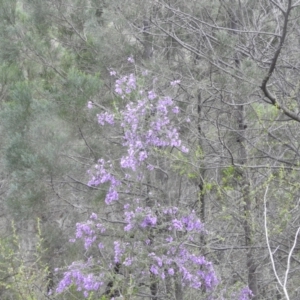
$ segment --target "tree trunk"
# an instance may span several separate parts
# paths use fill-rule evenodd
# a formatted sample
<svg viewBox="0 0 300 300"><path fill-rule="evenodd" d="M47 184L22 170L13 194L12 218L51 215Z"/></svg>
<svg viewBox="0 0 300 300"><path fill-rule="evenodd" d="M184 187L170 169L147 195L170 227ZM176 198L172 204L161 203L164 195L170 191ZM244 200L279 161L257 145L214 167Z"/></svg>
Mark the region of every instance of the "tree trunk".
<svg viewBox="0 0 300 300"><path fill-rule="evenodd" d="M258 292L257 277L256 271L257 265L256 266L252 245L253 245L252 206L252 202L250 193L251 189L251 185L249 176L248 171L244 168L247 164L248 156L245 142L246 140L246 133L245 114L242 94L237 103L237 142L239 146L238 149L238 164L240 165L238 169L238 174L241 179L239 183L240 189L242 196L241 198L243 202L244 220L243 224L245 237L245 246L247 247L246 262L248 277L248 285L253 294L253 300L259 300ZM231 28L235 30L238 29L238 9L237 11L231 15ZM240 67L240 61L239 54L237 51L234 53L235 65L238 70ZM233 34L237 34L234 30Z"/></svg>

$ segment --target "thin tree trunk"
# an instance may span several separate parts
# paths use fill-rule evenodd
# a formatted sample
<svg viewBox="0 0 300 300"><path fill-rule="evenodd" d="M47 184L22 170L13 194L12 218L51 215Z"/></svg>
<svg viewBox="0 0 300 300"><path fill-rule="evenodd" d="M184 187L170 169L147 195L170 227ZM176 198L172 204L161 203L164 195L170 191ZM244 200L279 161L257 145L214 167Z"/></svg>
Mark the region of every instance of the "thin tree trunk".
<svg viewBox="0 0 300 300"><path fill-rule="evenodd" d="M181 275L179 273L177 268L175 268L175 299L178 300L183 300L183 291L181 281Z"/></svg>
<svg viewBox="0 0 300 300"><path fill-rule="evenodd" d="M200 172L198 187L199 187L199 192L200 212L200 218L203 223L205 223L205 205L204 188L203 173L204 173L200 168L199 172ZM197 110L198 116L198 122L197 126L199 138L199 146L202 150L203 146L201 142L202 131L201 124L202 105L201 100L201 91L199 91L198 96ZM205 244L204 235L201 236L201 241L203 242L203 246Z"/></svg>
<svg viewBox="0 0 300 300"><path fill-rule="evenodd" d="M143 29L144 43L144 47L143 56L142 54L143 59L147 60L151 58L153 53L152 46L152 41L153 39L151 34L150 33L150 20L145 19L143 22Z"/></svg>
<svg viewBox="0 0 300 300"><path fill-rule="evenodd" d="M239 100L237 104L237 123L238 127L237 134L237 142L239 146L238 157L238 163L241 165L238 169L238 173L241 179L239 183L242 196L243 203L244 217L244 223L243 223L245 238L245 244L247 248L246 263L248 276L248 285L253 294L253 300L258 300L259 298L258 294L259 294L258 290L256 269L257 267L255 260L254 251L252 247L253 243L252 216L252 203L250 191L251 191L251 186L248 171L243 167L247 165L248 156L246 147L245 142L246 138L246 133L245 114L243 102L243 97L239 97ZM231 29L238 29L238 19L237 15L238 11L231 16ZM238 51L234 54L235 56L235 62L236 68L240 68L240 61ZM232 34L236 34L235 32Z"/></svg>
<svg viewBox="0 0 300 300"><path fill-rule="evenodd" d="M244 225L243 223L245 238L245 244L248 248L247 255L248 284L250 289L254 295L253 300L259 300L258 292L257 277L256 270L257 266L255 262L253 246L253 241L252 218L252 202L250 193L251 187L249 178L248 173L243 166L247 164L247 151L244 143L246 131L244 121L244 106L239 105L238 110L238 138L237 140L239 144L239 159L238 159L240 166L238 170L238 173L241 179L240 182L241 191L242 195L244 215Z"/></svg>

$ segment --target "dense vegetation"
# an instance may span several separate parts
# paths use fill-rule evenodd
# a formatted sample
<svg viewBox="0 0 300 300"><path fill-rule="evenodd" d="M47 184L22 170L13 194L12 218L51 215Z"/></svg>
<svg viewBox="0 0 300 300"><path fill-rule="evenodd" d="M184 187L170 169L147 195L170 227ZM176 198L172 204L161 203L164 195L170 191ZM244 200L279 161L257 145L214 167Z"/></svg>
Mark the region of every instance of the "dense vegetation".
<svg viewBox="0 0 300 300"><path fill-rule="evenodd" d="M154 1L118 0L0 0L0 133L1 137L0 226L0 299L7 299L78 299L171 299L237 299L299 299L300 261L299 231L300 145L300 62L299 37L300 0L210 0L194 1L158 0Z"/></svg>

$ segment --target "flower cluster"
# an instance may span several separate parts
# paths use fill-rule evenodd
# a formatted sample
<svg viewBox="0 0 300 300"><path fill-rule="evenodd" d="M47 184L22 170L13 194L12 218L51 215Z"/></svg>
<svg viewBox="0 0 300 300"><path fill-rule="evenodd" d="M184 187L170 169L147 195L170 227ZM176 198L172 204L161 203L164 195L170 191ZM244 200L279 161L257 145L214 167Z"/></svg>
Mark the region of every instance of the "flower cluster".
<svg viewBox="0 0 300 300"><path fill-rule="evenodd" d="M126 248L126 244L122 243L119 241L114 241L114 262L117 263L121 263L121 258L124 253Z"/></svg>
<svg viewBox="0 0 300 300"><path fill-rule="evenodd" d="M155 226L157 222L157 218L153 213L149 207L144 208L140 207L138 207L133 211L129 211L127 210L128 206L127 204L124 208L125 209L124 213L127 224L124 228L125 231L129 231L139 227L144 228L151 227Z"/></svg>
<svg viewBox="0 0 300 300"><path fill-rule="evenodd" d="M189 150L183 146L177 129L171 122L171 115L177 114L179 110L170 97L165 97L159 98L156 102L152 101L158 97L153 91L150 91L147 98L140 100L135 103L132 102L126 105L126 109L122 113L122 121L121 126L124 130L124 139L123 146L127 146L127 155L122 157L121 162L121 167L125 168L129 168L135 171L137 166L147 159L151 152L151 148L164 147L176 147L185 153Z"/></svg>
<svg viewBox="0 0 300 300"><path fill-rule="evenodd" d="M115 92L120 95L122 99L124 99L126 94L129 94L136 89L136 79L134 74L130 74L129 76L124 76L117 80L116 79L115 88Z"/></svg>
<svg viewBox="0 0 300 300"><path fill-rule="evenodd" d="M92 101L88 101L87 107L88 109L92 109L93 107L93 102Z"/></svg>
<svg viewBox="0 0 300 300"><path fill-rule="evenodd" d="M106 122L107 123L111 125L115 124L114 123L114 115L112 114L110 114L107 112L99 114L97 114L98 122L98 123L103 126L103 124L104 126Z"/></svg>
<svg viewBox="0 0 300 300"><path fill-rule="evenodd" d="M94 170L94 174L90 171L87 172L91 175L91 179L88 183L89 186L96 186L109 182L110 186L105 199L106 204L111 204L113 201L118 200L119 196L117 189L121 184L120 180L115 179L117 178L110 173L112 172L107 171L105 167L105 162L103 159L99 159L101 160L98 160L98 164L94 166L95 172ZM111 169L113 165L109 164L109 168Z"/></svg>
<svg viewBox="0 0 300 300"><path fill-rule="evenodd" d="M151 259L151 264L150 271L151 273L160 277L164 280L166 276L166 270L169 277L170 276L174 276L176 272L181 274L182 280L183 285L188 286L195 289L200 289L204 285L207 290L211 290L218 284L218 280L215 273L211 263L206 260L203 256L199 256L192 254L182 245L179 248L171 247L169 251L165 254L167 255L158 256L153 252L148 255Z"/></svg>
<svg viewBox="0 0 300 300"><path fill-rule="evenodd" d="M238 300L249 300L253 297L253 293L252 292L249 288L250 287L246 287L244 288L243 288L240 292L238 296Z"/></svg>
<svg viewBox="0 0 300 300"><path fill-rule="evenodd" d="M122 157L120 163L122 168L129 169L136 171L136 168L142 164L149 156L152 148L163 147L176 147L186 154L189 150L183 145L177 129L171 121L173 115L179 114L179 108L175 105L171 97L160 97L152 90L148 92L146 97L135 102L129 102L121 113L121 126L124 131L123 142L123 146L127 147L127 154ZM135 74L131 74L128 76L124 76L116 80L115 87L115 92L124 98L133 91L137 89ZM110 113L106 112L97 115L99 124L103 125L107 124L114 125L114 115ZM95 186L99 184L94 176L92 180ZM141 91L141 95L146 94Z"/></svg>
<svg viewBox="0 0 300 300"><path fill-rule="evenodd" d="M93 245L96 240L96 239L99 234L103 234L106 230L106 227L101 223L97 221L98 217L94 212L90 217L90 220L87 221L83 223L77 223L76 226L76 231L75 238L69 240L73 243L78 239L80 239L84 241L84 246L87 251L92 245ZM102 249L102 243L101 243L97 246Z"/></svg>
<svg viewBox="0 0 300 300"><path fill-rule="evenodd" d="M124 237L120 237L114 241L110 239L106 243L102 240L106 227L100 223L96 214L92 214L87 222L76 224L76 234L72 242L78 239L83 240L86 253L92 251L93 245L97 245L100 252L108 251L108 257L113 254L113 259L106 269L113 271L116 264L124 268L130 268L130 272L136 282L151 275L163 280L167 277L182 278L182 286L197 289L204 287L208 290L212 289L217 285L218 281L211 263L197 252L192 252L185 241L199 241L199 235L205 233L203 225L194 212L184 216L177 207L163 207L158 204L156 208L133 198L123 207L123 221L118 223L124 223ZM114 169L123 169L121 174L127 179L127 168L137 174L138 182L143 178L138 167L144 165L149 172L154 168L148 161L157 148L174 147L183 152L189 152L183 145L173 119L180 112L171 97L158 95L157 91L151 90L134 93L134 96L139 98L128 103L118 116L120 123L118 123L113 114L107 112L97 115L99 124L103 126L108 125L119 126L123 133L122 145L125 149L125 154L119 160L120 165L116 167L111 163L100 158L93 171L89 171L90 177L89 186L107 185L105 202L108 206L119 199L122 191L130 199L130 186L113 173ZM105 272L95 275L91 270L92 259L89 259L87 263L72 264L64 274L63 278L56 291L61 292L73 284L87 296L89 292L100 289L105 279ZM115 85L115 92L124 100L127 96L132 100L133 92L138 89L135 75L131 74L117 79ZM181 81L175 80L170 86L178 85ZM98 265L107 263L100 260L93 264ZM131 237L137 237L126 239L127 233ZM92 103L88 103L88 107L93 107ZM128 62L134 63L133 57ZM101 265L101 270L106 268Z"/></svg>
<svg viewBox="0 0 300 300"><path fill-rule="evenodd" d="M88 262L86 264L80 263L73 263L68 267L68 271L64 272L63 279L60 281L56 290L59 294L72 285L76 286L77 291L82 291L84 296L84 297L88 297L90 291L97 291L103 284L102 275L96 276L92 273L86 274L86 271L93 263L91 259L88 259Z"/></svg>
<svg viewBox="0 0 300 300"><path fill-rule="evenodd" d="M167 215L171 215L172 217L172 223L169 227L169 231L174 229L180 231L194 232L199 233L203 233L204 231L204 225L196 215L194 211L192 211L189 215L180 217L180 218L177 217L178 213L178 208L176 207L171 207L164 210L163 213Z"/></svg>

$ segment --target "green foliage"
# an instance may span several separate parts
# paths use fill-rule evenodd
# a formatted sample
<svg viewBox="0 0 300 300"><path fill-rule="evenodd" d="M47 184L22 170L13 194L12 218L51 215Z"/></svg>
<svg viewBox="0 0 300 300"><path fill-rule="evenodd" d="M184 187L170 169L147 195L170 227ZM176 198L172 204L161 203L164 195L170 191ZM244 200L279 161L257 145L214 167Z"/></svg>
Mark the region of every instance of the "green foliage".
<svg viewBox="0 0 300 300"><path fill-rule="evenodd" d="M279 112L279 111L275 106L267 105L266 105L262 103L254 103L251 105L254 112L254 114L253 115L250 111L249 113L249 117L255 119L261 120L266 119L273 120L278 116Z"/></svg>
<svg viewBox="0 0 300 300"><path fill-rule="evenodd" d="M91 75L85 73L73 67L68 70L67 78L63 81L62 86L61 92L56 96L58 100L59 110L60 115L64 118L76 118L77 120L84 116L84 114L78 114L87 106L87 100L92 98L98 93L101 86L99 76L99 74Z"/></svg>
<svg viewBox="0 0 300 300"><path fill-rule="evenodd" d="M19 133L25 132L27 129L27 123L30 118L32 113L31 109L32 97L32 87L28 83L23 81L24 82L17 82L15 85L11 86L8 99L7 98L8 102L4 104L3 111L1 112L1 116L3 120L3 124L5 124L7 130Z"/></svg>
<svg viewBox="0 0 300 300"><path fill-rule="evenodd" d="M2 84L2 85L7 86L13 85L14 84L22 79L22 73L20 68L15 62L10 64L6 62L1 65L0 66L0 80Z"/></svg>
<svg viewBox="0 0 300 300"><path fill-rule="evenodd" d="M173 154L174 158L173 166L174 170L178 172L181 175L186 175L190 178L197 178L197 175L194 173L190 172L190 168L189 164L188 159L187 157L182 154L184 153L179 152L175 154Z"/></svg>
<svg viewBox="0 0 300 300"><path fill-rule="evenodd" d="M195 180L199 178L200 174L199 175L200 170L196 167L203 158L203 152L200 146L193 151L190 151L189 155L188 156L180 151L173 151L172 154L172 165L173 169L181 175L185 175L186 177L190 179Z"/></svg>
<svg viewBox="0 0 300 300"><path fill-rule="evenodd" d="M0 238L0 291L1 299L6 300L10 299L21 300L38 300L44 298L47 293L47 290L49 271L47 264L43 263L42 258L45 251L43 248L43 240L41 236L39 219L37 222L37 228L36 245L32 254L32 260L28 260L22 248L20 237L17 233L14 223L12 223L12 231L10 236Z"/></svg>
<svg viewBox="0 0 300 300"><path fill-rule="evenodd" d="M233 190L234 190L235 186L235 181L239 179L238 178L235 166L231 165L230 165L226 168L222 169L222 186L226 191Z"/></svg>

